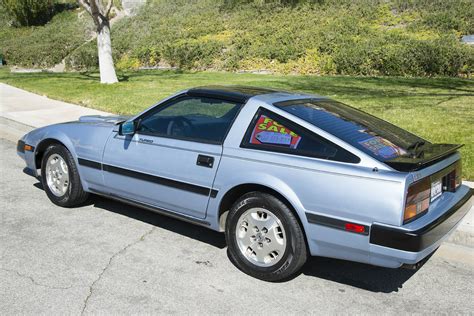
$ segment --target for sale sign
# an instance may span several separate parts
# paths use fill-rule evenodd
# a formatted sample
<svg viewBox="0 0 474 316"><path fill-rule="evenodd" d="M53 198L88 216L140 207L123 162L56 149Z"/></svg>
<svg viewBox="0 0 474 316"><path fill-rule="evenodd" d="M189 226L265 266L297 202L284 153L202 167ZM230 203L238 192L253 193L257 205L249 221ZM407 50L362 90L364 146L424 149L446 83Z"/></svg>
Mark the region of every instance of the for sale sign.
<svg viewBox="0 0 474 316"><path fill-rule="evenodd" d="M289 129L270 118L265 116L266 115L261 115L258 120L256 124L252 133L250 143L253 144L263 144L276 145L283 146L291 148L296 149L302 137L300 136Z"/></svg>

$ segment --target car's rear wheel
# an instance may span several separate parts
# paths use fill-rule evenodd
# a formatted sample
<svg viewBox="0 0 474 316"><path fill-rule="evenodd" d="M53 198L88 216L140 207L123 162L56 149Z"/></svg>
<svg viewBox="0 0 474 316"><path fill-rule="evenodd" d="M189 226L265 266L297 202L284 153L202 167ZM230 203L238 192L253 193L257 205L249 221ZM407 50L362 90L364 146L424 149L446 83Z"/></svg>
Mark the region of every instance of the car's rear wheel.
<svg viewBox="0 0 474 316"><path fill-rule="evenodd" d="M71 154L64 146L57 144L48 147L46 150L42 160L41 174L43 187L48 197L54 204L65 207L71 207L79 205L85 202L88 197L88 193L83 190L76 164Z"/></svg>
<svg viewBox="0 0 474 316"><path fill-rule="evenodd" d="M241 197L232 207L228 215L226 225L226 237L230 259L242 271L254 277L268 281L280 281L290 278L295 275L306 261L307 251L303 232L296 217L286 204L270 194L258 192L251 192Z"/></svg>

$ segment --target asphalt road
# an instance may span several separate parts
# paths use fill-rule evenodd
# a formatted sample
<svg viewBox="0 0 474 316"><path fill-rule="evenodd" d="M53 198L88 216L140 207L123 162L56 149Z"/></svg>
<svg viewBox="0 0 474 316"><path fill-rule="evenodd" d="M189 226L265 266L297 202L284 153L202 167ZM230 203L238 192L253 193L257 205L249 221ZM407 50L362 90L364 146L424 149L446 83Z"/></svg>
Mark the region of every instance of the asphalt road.
<svg viewBox="0 0 474 316"><path fill-rule="evenodd" d="M339 260L319 258L311 258L299 276L285 283L268 283L251 278L236 269L227 258L224 235L123 204L96 197L87 206L71 209L60 208L50 203L37 179L23 173L24 163L15 153L15 144L0 139L0 217L0 314L9 315L13 314L182 313L201 314L216 313L249 314L344 313L466 313L474 312L474 261L473 248L445 244L419 271L385 269Z"/></svg>

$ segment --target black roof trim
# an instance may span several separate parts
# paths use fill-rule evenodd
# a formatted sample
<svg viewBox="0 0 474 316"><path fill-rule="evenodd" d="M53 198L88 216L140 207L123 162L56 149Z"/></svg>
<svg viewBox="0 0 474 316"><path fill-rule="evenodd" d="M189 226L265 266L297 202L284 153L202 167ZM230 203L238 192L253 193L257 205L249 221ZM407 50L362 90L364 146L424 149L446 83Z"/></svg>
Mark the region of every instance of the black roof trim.
<svg viewBox="0 0 474 316"><path fill-rule="evenodd" d="M252 97L258 95L275 93L280 91L264 88L255 87L247 86L205 86L193 88L188 90L187 94L190 96L195 96L210 97L222 99L240 103L245 103Z"/></svg>

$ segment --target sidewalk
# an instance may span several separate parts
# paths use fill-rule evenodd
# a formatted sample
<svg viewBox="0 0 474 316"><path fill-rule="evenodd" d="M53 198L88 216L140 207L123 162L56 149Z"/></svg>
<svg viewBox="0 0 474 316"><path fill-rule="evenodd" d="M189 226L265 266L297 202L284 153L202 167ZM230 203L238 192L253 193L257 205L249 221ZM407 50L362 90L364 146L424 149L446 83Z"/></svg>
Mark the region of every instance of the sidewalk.
<svg viewBox="0 0 474 316"><path fill-rule="evenodd" d="M108 113L55 100L19 89L6 84L0 83L0 116L7 119L26 125L33 127L38 127L68 121L73 121L84 115L111 115Z"/></svg>
<svg viewBox="0 0 474 316"><path fill-rule="evenodd" d="M111 115L108 113L88 108L51 99L2 83L0 83L0 137L15 142L22 136L31 130L35 128L62 122L73 121L84 115Z"/></svg>
<svg viewBox="0 0 474 316"><path fill-rule="evenodd" d="M19 89L2 83L0 83L0 138L4 138L16 142L23 135L34 128L61 122L72 121L76 120L83 115L111 115L109 113L87 108L55 100ZM457 229L450 237L448 241L454 243L470 247L474 247L474 212L472 208ZM464 184L474 188L474 182L465 181Z"/></svg>

